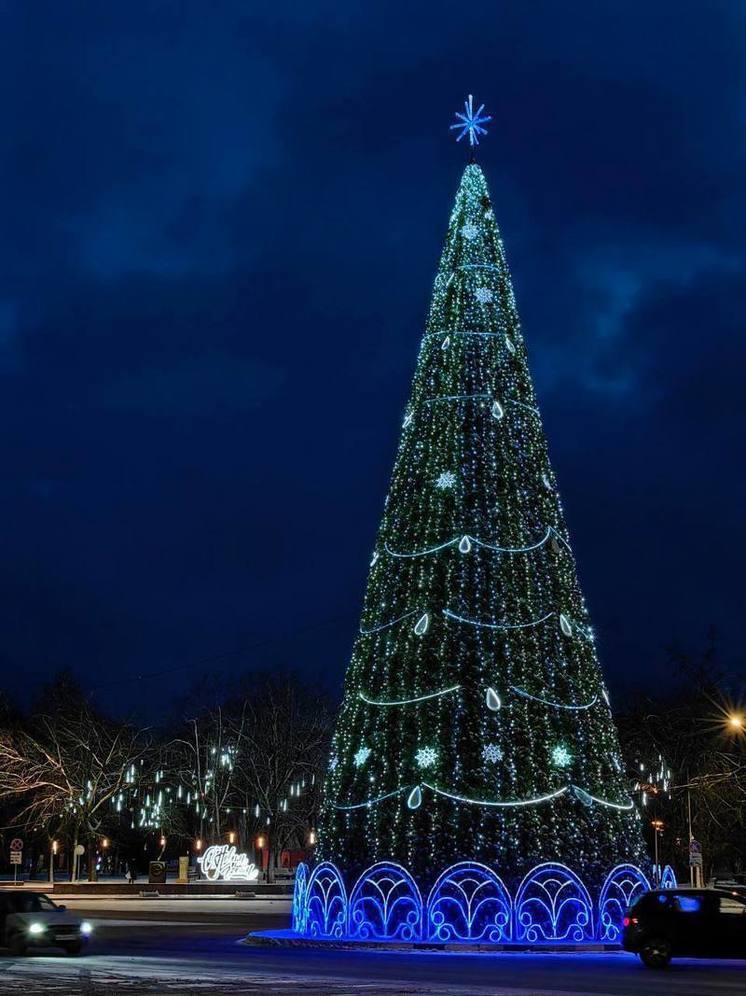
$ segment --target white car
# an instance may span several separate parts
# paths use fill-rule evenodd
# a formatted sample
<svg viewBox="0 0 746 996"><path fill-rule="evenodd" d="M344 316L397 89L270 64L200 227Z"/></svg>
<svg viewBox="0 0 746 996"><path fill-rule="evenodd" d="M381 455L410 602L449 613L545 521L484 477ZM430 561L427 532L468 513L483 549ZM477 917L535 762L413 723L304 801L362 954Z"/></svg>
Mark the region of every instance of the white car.
<svg viewBox="0 0 746 996"><path fill-rule="evenodd" d="M86 943L92 932L92 924L67 912L65 905L57 905L43 893L31 892L25 889L0 890L0 944L10 948L14 955L24 955L30 947L62 947L69 955L79 955L84 952Z"/></svg>

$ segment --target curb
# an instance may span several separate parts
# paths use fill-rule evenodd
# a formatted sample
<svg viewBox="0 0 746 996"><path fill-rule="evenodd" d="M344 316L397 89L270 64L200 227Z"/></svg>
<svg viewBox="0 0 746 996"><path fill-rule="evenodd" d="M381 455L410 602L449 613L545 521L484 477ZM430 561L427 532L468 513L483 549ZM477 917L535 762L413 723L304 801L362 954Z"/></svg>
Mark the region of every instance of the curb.
<svg viewBox="0 0 746 996"><path fill-rule="evenodd" d="M252 946L346 950L373 949L385 951L408 951L469 953L473 952L490 953L601 953L622 952L621 945L597 943L575 944L550 944L535 945L515 943L489 943L467 942L441 943L434 941L410 942L320 939L305 938L290 931L255 931L247 935L240 943Z"/></svg>

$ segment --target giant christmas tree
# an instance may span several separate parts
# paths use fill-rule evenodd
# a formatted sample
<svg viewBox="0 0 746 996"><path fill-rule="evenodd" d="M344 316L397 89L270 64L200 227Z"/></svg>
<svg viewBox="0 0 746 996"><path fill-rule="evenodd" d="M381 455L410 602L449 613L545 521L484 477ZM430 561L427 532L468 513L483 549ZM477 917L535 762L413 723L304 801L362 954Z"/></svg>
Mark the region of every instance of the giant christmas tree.
<svg viewBox="0 0 746 996"><path fill-rule="evenodd" d="M540 861L563 861L592 888L620 861L645 862L639 820L625 782L618 741L533 388L504 250L483 171L472 161L463 172L449 224L384 513L373 555L363 611L332 747L319 840L320 856L335 863L349 880L374 861L392 860L409 870L424 890L446 866L465 858L495 868L509 886Z"/></svg>

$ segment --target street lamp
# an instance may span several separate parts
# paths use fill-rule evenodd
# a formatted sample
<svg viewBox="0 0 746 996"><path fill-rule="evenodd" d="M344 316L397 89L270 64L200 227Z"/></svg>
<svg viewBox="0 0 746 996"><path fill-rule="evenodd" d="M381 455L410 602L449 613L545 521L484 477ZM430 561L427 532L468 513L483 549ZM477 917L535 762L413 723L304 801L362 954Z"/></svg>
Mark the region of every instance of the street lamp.
<svg viewBox="0 0 746 996"><path fill-rule="evenodd" d="M727 716L727 725L729 729L735 733L743 732L746 727L746 721L743 715L736 713L729 713Z"/></svg>
<svg viewBox="0 0 746 996"><path fill-rule="evenodd" d="M58 850L58 843L56 840L52 840L51 845L50 857L49 872L49 882L52 887L54 884L54 863Z"/></svg>
<svg viewBox="0 0 746 996"><path fill-rule="evenodd" d="M651 821L651 825L654 829L654 840L655 862L655 872L656 884L660 886L660 872L658 848L658 837L662 832L664 828L663 820L657 819Z"/></svg>
<svg viewBox="0 0 746 996"><path fill-rule="evenodd" d="M228 835L229 840L229 844L233 845L235 842L235 832L230 831Z"/></svg>

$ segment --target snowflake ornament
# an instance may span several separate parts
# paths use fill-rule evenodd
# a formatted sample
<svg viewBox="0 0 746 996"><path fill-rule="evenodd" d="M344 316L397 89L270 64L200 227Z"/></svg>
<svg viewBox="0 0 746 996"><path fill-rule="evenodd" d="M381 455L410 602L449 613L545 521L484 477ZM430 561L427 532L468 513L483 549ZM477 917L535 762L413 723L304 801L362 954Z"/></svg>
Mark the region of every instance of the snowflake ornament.
<svg viewBox="0 0 746 996"><path fill-rule="evenodd" d="M416 750L415 759L420 768L425 768L432 767L437 762L438 756L438 752L433 748L428 746Z"/></svg>
<svg viewBox="0 0 746 996"><path fill-rule="evenodd" d="M484 746L482 753L482 756L486 763L497 763L503 759L503 750L498 744L491 743Z"/></svg>
<svg viewBox="0 0 746 996"><path fill-rule="evenodd" d="M468 241L472 241L477 238L479 231L478 227L471 223L467 223L462 226L461 231L462 236Z"/></svg>
<svg viewBox="0 0 746 996"><path fill-rule="evenodd" d="M371 749L366 746L361 746L354 756L354 763L356 767L361 767L364 765L371 753Z"/></svg>
<svg viewBox="0 0 746 996"><path fill-rule="evenodd" d="M453 488L456 483L456 475L451 471L443 471L436 480L436 487L442 490Z"/></svg>
<svg viewBox="0 0 746 996"><path fill-rule="evenodd" d="M481 304L485 304L491 302L493 299L493 292L490 288L482 287L478 287L475 292L476 299Z"/></svg>
<svg viewBox="0 0 746 996"><path fill-rule="evenodd" d="M560 744L553 749L551 755L552 762L556 767L565 768L571 764L572 760L572 755L566 746Z"/></svg>
<svg viewBox="0 0 746 996"><path fill-rule="evenodd" d="M457 137L458 142L468 134L470 146L479 145L479 135L487 134L486 130L482 125L490 121L492 116L483 115L485 104L480 105L475 113L473 106L473 97L470 93L464 104L464 113L456 112L455 117L460 120L450 126L450 130L460 131Z"/></svg>

